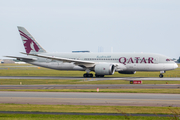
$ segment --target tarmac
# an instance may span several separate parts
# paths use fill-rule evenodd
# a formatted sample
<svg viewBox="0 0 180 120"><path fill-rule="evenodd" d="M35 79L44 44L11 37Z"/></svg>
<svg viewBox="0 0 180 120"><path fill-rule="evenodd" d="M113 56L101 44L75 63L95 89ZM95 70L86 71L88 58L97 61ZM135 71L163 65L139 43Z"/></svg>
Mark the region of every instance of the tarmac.
<svg viewBox="0 0 180 120"><path fill-rule="evenodd" d="M4 103L25 104L41 104L58 105L62 105L60 104L67 105L94 105L113 106L163 106L180 107L180 95L178 94L161 94L141 93L89 93L69 92L18 92L0 91L0 103Z"/></svg>

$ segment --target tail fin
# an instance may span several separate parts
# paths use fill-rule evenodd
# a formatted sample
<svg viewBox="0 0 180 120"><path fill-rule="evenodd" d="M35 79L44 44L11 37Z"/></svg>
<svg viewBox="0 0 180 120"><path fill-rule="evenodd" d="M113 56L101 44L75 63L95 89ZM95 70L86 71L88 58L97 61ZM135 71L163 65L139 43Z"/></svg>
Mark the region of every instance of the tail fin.
<svg viewBox="0 0 180 120"><path fill-rule="evenodd" d="M23 42L23 44L27 54L31 53L32 54L45 53L46 52L38 43L32 36L24 27L19 27L18 25L18 30L20 34L21 38Z"/></svg>

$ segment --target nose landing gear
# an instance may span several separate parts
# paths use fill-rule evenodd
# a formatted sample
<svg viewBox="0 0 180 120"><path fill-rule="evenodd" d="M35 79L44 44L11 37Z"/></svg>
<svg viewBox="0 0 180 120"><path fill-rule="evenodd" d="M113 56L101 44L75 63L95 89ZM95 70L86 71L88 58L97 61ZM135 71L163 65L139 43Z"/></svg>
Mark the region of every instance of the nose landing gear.
<svg viewBox="0 0 180 120"><path fill-rule="evenodd" d="M159 78L163 78L163 74L161 74L160 73Z"/></svg>
<svg viewBox="0 0 180 120"><path fill-rule="evenodd" d="M163 73L165 73L165 71L160 71L160 73L159 78L163 78Z"/></svg>

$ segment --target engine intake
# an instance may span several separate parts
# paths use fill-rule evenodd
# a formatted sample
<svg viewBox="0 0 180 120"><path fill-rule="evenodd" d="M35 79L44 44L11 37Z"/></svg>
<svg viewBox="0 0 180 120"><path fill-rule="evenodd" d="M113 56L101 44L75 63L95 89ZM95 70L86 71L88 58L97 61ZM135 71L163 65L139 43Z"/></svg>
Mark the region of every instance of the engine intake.
<svg viewBox="0 0 180 120"><path fill-rule="evenodd" d="M97 64L94 69L95 73L98 75L113 75L115 71L115 66L112 64L107 64L103 63L105 64Z"/></svg>

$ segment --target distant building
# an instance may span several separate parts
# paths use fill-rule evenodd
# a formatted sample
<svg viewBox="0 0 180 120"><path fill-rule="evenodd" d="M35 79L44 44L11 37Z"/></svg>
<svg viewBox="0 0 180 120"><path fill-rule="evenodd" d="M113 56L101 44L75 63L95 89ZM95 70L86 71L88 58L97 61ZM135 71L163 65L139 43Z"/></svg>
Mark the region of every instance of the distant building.
<svg viewBox="0 0 180 120"><path fill-rule="evenodd" d="M28 64L26 62L18 61L20 60L13 59L14 63L17 64Z"/></svg>
<svg viewBox="0 0 180 120"><path fill-rule="evenodd" d="M90 51L72 51L72 53L90 53Z"/></svg>
<svg viewBox="0 0 180 120"><path fill-rule="evenodd" d="M16 63L12 60L14 59L2 59L4 60L0 60L1 65L3 63Z"/></svg>
<svg viewBox="0 0 180 120"><path fill-rule="evenodd" d="M5 62L2 60L0 60L0 63L3 64Z"/></svg>
<svg viewBox="0 0 180 120"><path fill-rule="evenodd" d="M15 62L15 64L28 64L25 62Z"/></svg>

